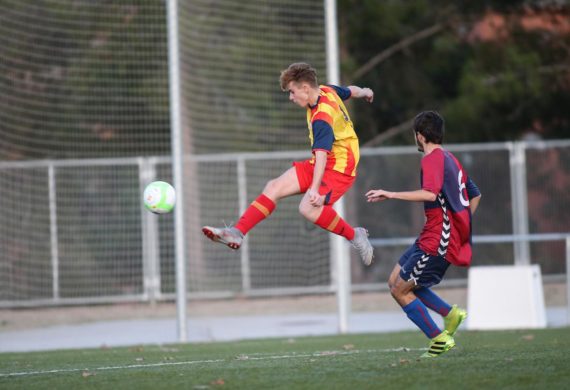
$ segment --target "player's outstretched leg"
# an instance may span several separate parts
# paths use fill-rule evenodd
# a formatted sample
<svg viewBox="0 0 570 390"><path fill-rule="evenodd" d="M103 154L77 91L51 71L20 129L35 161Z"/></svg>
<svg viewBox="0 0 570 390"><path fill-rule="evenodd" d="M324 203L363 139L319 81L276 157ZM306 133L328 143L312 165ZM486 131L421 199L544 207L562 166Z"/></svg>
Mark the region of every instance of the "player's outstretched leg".
<svg viewBox="0 0 570 390"><path fill-rule="evenodd" d="M235 250L239 249L243 241L243 234L239 230L234 227L217 228L213 227L205 226L202 228L202 232L210 239L215 242L222 243Z"/></svg>
<svg viewBox="0 0 570 390"><path fill-rule="evenodd" d="M226 245L232 249L236 250L240 248L245 234L260 222L268 217L275 209L276 203L268 197L262 193L253 201L240 218L234 227L217 228L208 226L204 226L202 230L205 235L214 242L218 242Z"/></svg>
<svg viewBox="0 0 570 390"><path fill-rule="evenodd" d="M365 228L361 227L355 227L354 230L354 238L350 241L353 246L358 252L364 265L369 266L372 262L374 257L373 254L373 248L368 238L368 232Z"/></svg>
<svg viewBox="0 0 570 390"><path fill-rule="evenodd" d="M435 337L431 339L428 349L428 351L421 355L422 358L426 358L437 357L451 349L455 346L455 342L452 336L450 336L446 330L445 330Z"/></svg>
<svg viewBox="0 0 570 390"><path fill-rule="evenodd" d="M446 330L450 336L454 336L457 330L461 323L465 320L467 316L467 312L456 305L453 305L447 316L443 317L444 319L444 326Z"/></svg>

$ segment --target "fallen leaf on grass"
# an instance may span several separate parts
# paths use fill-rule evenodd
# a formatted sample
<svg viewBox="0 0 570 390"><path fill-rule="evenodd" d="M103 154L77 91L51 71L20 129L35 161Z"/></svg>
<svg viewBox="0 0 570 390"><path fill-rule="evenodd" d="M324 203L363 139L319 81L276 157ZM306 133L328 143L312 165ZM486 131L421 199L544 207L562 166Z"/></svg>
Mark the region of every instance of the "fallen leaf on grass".
<svg viewBox="0 0 570 390"><path fill-rule="evenodd" d="M225 381L221 378L220 378L216 380L209 383L212 385L220 386L225 385Z"/></svg>
<svg viewBox="0 0 570 390"><path fill-rule="evenodd" d="M399 363L402 365L410 363L411 362L407 359L401 359L400 358Z"/></svg>

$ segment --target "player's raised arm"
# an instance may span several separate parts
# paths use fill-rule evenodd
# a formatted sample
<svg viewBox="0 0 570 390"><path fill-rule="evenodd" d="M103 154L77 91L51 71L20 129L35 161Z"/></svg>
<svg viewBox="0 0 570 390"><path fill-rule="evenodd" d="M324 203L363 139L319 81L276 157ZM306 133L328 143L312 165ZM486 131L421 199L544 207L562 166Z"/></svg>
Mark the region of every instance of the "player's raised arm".
<svg viewBox="0 0 570 390"><path fill-rule="evenodd" d="M366 101L372 104L374 96L374 92L369 88L365 87L364 88L356 86L348 86L348 88L351 92L351 97L356 98L362 98Z"/></svg>
<svg viewBox="0 0 570 390"><path fill-rule="evenodd" d="M367 201L370 202L376 202L381 201L387 199L395 199L409 201L425 202L426 201L433 201L436 199L436 195L429 191L421 189L421 190L410 191L396 192L391 192L380 189L376 190L371 190L366 193Z"/></svg>

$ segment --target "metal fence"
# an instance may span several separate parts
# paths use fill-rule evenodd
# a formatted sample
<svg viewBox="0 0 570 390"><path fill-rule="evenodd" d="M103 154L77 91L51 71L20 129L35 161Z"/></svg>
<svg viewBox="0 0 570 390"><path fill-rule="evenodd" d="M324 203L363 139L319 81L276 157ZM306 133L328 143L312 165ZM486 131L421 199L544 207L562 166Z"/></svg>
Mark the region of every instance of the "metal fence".
<svg viewBox="0 0 570 390"><path fill-rule="evenodd" d="M175 285L173 216L155 216L142 208L141 195L144 185L155 179L171 181L170 159L165 157L141 158L0 162L0 206L4 213L0 236L0 307L98 303L124 301L148 301L174 299ZM336 269L331 263L331 248L327 233L306 222L298 215L296 198L284 200L270 218L252 232L239 254L209 243L199 236L199 226L233 221L263 187L264 183L290 166L290 161L308 157L306 152L280 152L193 156L187 158L186 197L189 254L188 263L188 294L191 298L328 293L336 292ZM474 265L539 263L547 280L561 280L566 272L567 253L564 240L570 231L570 198L566 192L570 181L570 140L538 142L518 142L446 146L457 156L483 193L482 203L474 218ZM384 289L389 272L400 253L415 238L423 223L422 205L407 202L371 204L364 202L363 194L370 188L409 190L418 188L420 155L413 147L363 149L358 181L346 197L346 217L349 222L369 228L379 261L368 269L356 261L351 262L352 291ZM465 285L465 269L451 268L447 283Z"/></svg>

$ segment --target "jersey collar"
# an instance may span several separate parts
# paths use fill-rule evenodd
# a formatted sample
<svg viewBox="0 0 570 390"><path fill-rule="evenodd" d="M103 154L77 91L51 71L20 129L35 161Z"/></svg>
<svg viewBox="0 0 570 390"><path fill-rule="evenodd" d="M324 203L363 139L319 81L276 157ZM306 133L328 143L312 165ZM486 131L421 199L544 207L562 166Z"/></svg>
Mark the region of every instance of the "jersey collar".
<svg viewBox="0 0 570 390"><path fill-rule="evenodd" d="M308 104L308 108L311 109L313 109L317 107L319 103L321 96L322 95L319 95L315 104L313 105Z"/></svg>

